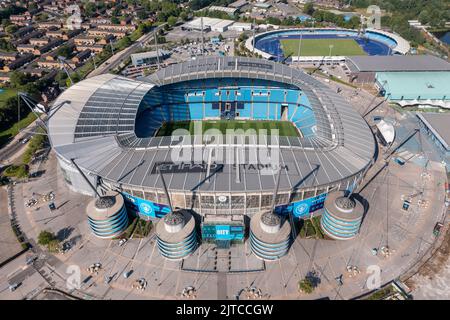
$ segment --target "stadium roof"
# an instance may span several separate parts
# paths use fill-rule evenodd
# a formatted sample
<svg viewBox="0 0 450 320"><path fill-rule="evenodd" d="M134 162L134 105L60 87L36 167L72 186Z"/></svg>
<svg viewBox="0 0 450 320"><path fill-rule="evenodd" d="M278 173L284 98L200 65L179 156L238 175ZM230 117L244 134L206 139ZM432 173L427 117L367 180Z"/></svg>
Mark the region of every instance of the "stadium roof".
<svg viewBox="0 0 450 320"><path fill-rule="evenodd" d="M450 114L444 113L417 113L417 115L427 126L433 133L446 149L450 151Z"/></svg>
<svg viewBox="0 0 450 320"><path fill-rule="evenodd" d="M145 94L153 87L197 79L228 77L265 79L298 86L308 97L317 122L317 132L314 138L279 137L280 163L290 169L283 173L280 182L280 191L330 185L354 176L362 171L372 162L375 149L374 138L367 124L343 98L317 80L300 71L284 65L264 60L236 57L203 57L196 60L170 66L138 81L115 75L102 75L79 82L66 90L54 103L49 122L50 142L61 160L76 159L79 166L87 172L95 174L107 181L129 186L162 189L162 184L155 170L155 164L170 160L173 148L183 148L189 152L199 149L206 160L210 146L201 141L197 135L191 142L185 137L161 137L137 138L134 132L134 125L139 106ZM236 182L235 168L227 164L211 178L211 183L204 183L204 173L183 172L169 173L167 179L168 188L172 191L233 192L272 192L275 186L275 177L250 168L243 167L240 182ZM258 144L266 144L253 138L246 140L242 137L232 145L246 154L256 154Z"/></svg>
<svg viewBox="0 0 450 320"><path fill-rule="evenodd" d="M384 72L393 71L391 72L402 71L450 71L450 63L437 57L429 55L395 55L391 56L353 56L347 58L347 64L351 71L356 72Z"/></svg>

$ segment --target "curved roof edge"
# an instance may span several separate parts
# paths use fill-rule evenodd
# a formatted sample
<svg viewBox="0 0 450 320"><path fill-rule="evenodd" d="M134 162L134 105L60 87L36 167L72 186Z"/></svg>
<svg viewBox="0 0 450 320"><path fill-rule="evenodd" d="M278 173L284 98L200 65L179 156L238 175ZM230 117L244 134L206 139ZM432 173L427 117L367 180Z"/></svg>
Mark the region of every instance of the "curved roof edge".
<svg viewBox="0 0 450 320"><path fill-rule="evenodd" d="M378 29L373 29L369 28L365 30L367 31L383 35L390 38L396 42L397 44L392 50L401 54L405 54L409 52L410 48L409 42L400 36L396 34ZM353 29L339 28L294 28L290 29L280 29L268 31L255 35L255 39L274 33L278 33L286 31L293 31L297 30L301 31L308 30L333 30L352 31L356 32L358 31ZM253 46L253 35L245 41L245 46L249 51L257 53L267 60L273 57L272 55L257 48Z"/></svg>
<svg viewBox="0 0 450 320"><path fill-rule="evenodd" d="M347 101L324 84L303 72L282 64L259 59L239 57L205 57L165 68L145 79L138 81L115 75L102 75L84 80L67 89L54 103L49 121L49 133L52 146L61 159L77 158L79 166L84 170L95 173L109 181L119 181L133 185L131 178L142 180L141 175L126 174L138 170L134 161L146 158L142 170L149 170L154 158L168 152L167 146L151 149L140 148L139 142L134 139L134 125L137 111L144 95L154 86L197 79L203 77L257 77L263 79L290 83L305 91L308 96L317 105L319 120L329 125L322 140L327 139L328 135L337 135L329 140L334 146L322 148L316 143L313 147L286 151L296 164L298 178L305 185L321 185L350 176L362 171L372 161L375 149L375 142L369 126ZM86 136L78 136L84 127L94 128L99 127L96 123L101 123L105 129L93 130ZM154 182L151 175L139 183L150 187ZM317 163L317 171L315 175L307 174L311 167L311 163ZM124 120L126 127L119 128L119 120ZM271 185L264 187L270 190L274 189ZM123 139L131 140L124 143ZM308 177L307 181L302 178Z"/></svg>
<svg viewBox="0 0 450 320"><path fill-rule="evenodd" d="M74 139L74 129L78 120L79 115L89 99L96 91L100 87L107 82L118 76L111 74L104 74L98 76L86 79L79 82L64 91L54 102L50 111L48 126L51 133L50 137L52 145L55 146L63 145L73 143Z"/></svg>

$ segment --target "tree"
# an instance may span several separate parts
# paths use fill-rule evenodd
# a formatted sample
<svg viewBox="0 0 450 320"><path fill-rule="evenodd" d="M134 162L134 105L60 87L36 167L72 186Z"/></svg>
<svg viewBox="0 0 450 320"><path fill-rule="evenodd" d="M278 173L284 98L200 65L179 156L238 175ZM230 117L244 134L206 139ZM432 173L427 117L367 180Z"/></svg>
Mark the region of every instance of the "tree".
<svg viewBox="0 0 450 320"><path fill-rule="evenodd" d="M171 26L171 27L176 25L178 19L176 17L172 16L170 16L167 20L168 25Z"/></svg>
<svg viewBox="0 0 450 320"><path fill-rule="evenodd" d="M60 56L62 56L66 58L69 58L72 53L72 48L66 45L62 45L57 51L57 55Z"/></svg>
<svg viewBox="0 0 450 320"><path fill-rule="evenodd" d="M10 82L11 86L17 88L22 86L26 84L30 81L31 81L31 77L28 75L22 72L18 71L15 71L11 73L10 78Z"/></svg>
<svg viewBox="0 0 450 320"><path fill-rule="evenodd" d="M189 16L187 12L186 11L182 11L184 12L181 12L180 17L183 21L187 21L187 20Z"/></svg>
<svg viewBox="0 0 450 320"><path fill-rule="evenodd" d="M43 12L41 14L40 12L37 16L36 14L36 21L42 22L40 21L46 21L49 17L47 13Z"/></svg>
<svg viewBox="0 0 450 320"><path fill-rule="evenodd" d="M91 17L93 17L96 12L97 8L95 3L89 2L88 2L84 8L84 9L86 16Z"/></svg>
<svg viewBox="0 0 450 320"><path fill-rule="evenodd" d="M112 16L111 19L111 23L114 24L120 24L120 21L118 17L114 16Z"/></svg>
<svg viewBox="0 0 450 320"><path fill-rule="evenodd" d="M49 231L44 230L40 232L38 236L38 244L43 245L47 245L53 241L57 239L56 238L55 234Z"/></svg>
<svg viewBox="0 0 450 320"><path fill-rule="evenodd" d="M11 42L6 40L2 38L0 38L0 50L7 51L7 52L14 51L15 51L15 49Z"/></svg>
<svg viewBox="0 0 450 320"><path fill-rule="evenodd" d="M55 77L55 81L57 81L61 86L65 85L67 77L67 75L64 71L60 70L62 71L59 71Z"/></svg>
<svg viewBox="0 0 450 320"><path fill-rule="evenodd" d="M11 34L15 33L18 29L18 26L17 26L13 24L10 25L9 24L6 28L5 26L5 32L11 35Z"/></svg>
<svg viewBox="0 0 450 320"><path fill-rule="evenodd" d="M52 240L47 244L47 248L49 252L55 253L59 252L60 248L59 240L55 239L53 240Z"/></svg>
<svg viewBox="0 0 450 320"><path fill-rule="evenodd" d="M8 98L0 109L0 129L6 129L10 127L17 122L18 116L18 101L17 96L13 96ZM20 101L20 112L21 118L26 117L30 111L21 98Z"/></svg>
<svg viewBox="0 0 450 320"><path fill-rule="evenodd" d="M309 14L307 15L311 15L313 14L315 10L312 2L309 2L305 4L303 9L304 13Z"/></svg>
<svg viewBox="0 0 450 320"><path fill-rule="evenodd" d="M302 281L301 279L298 284L299 290L308 294L312 293L314 290L314 285L310 278L309 277L305 277Z"/></svg>
<svg viewBox="0 0 450 320"><path fill-rule="evenodd" d="M137 12L137 16L140 20L144 20L148 18L148 13L144 10L140 10Z"/></svg>
<svg viewBox="0 0 450 320"><path fill-rule="evenodd" d="M4 172L3 175L7 177L26 178L28 175L28 166L24 164L20 164L22 165L12 165L7 168Z"/></svg>
<svg viewBox="0 0 450 320"><path fill-rule="evenodd" d="M129 47L132 43L132 42L129 36L125 36L117 42L117 46L119 49L120 50Z"/></svg>

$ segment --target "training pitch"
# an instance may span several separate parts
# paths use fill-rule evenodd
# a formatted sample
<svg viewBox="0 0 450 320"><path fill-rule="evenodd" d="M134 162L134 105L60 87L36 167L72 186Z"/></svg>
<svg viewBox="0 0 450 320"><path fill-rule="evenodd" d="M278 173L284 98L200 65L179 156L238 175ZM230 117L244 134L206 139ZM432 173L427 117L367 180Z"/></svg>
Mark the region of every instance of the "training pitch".
<svg viewBox="0 0 450 320"><path fill-rule="evenodd" d="M301 56L330 56L330 45L332 45L331 52L331 56L343 56L364 55L368 55L358 44L354 39L285 39L281 41L282 49L285 57L292 55L295 56L299 56L299 43L301 40L300 53Z"/></svg>
<svg viewBox="0 0 450 320"><path fill-rule="evenodd" d="M271 129L279 129L278 135L283 136L293 136L298 137L300 134L296 127L289 121L267 121L263 120L259 121L251 120L204 120L202 121L187 121L167 122L163 124L156 134L156 136L170 136L175 129L184 129L189 131L190 135L199 134L195 132L195 124L200 125L201 123L201 134L202 134L209 129L218 129L222 134L226 134L228 129L235 130L241 129L248 134L247 129L254 129L257 135L262 130L267 130L266 134L271 136ZM264 135L264 132L260 133Z"/></svg>

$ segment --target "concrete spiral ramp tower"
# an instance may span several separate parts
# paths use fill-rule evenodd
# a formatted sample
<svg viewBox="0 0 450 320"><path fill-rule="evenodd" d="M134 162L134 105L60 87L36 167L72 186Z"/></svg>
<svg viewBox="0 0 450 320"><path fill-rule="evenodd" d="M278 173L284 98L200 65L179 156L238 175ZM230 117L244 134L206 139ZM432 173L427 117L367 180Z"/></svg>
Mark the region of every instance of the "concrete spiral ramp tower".
<svg viewBox="0 0 450 320"><path fill-rule="evenodd" d="M157 244L159 252L161 255L168 259L175 260L184 258L193 252L197 247L197 239L195 229L195 221L192 215L188 211L183 210L179 211L175 211L168 214L158 222L156 226Z"/></svg>
<svg viewBox="0 0 450 320"><path fill-rule="evenodd" d="M120 193L109 191L106 195L95 198L89 203L87 207L88 223L94 235L100 238L108 239L116 237L123 233L126 229L128 225L128 217L123 197Z"/></svg>
<svg viewBox="0 0 450 320"><path fill-rule="evenodd" d="M283 222L283 218L275 214L271 211L257 213L253 216L250 222L250 243L252 252L259 258L265 260L278 260L288 252L291 241L291 227L287 220Z"/></svg>
<svg viewBox="0 0 450 320"><path fill-rule="evenodd" d="M337 240L346 240L354 238L358 234L364 213L364 208L362 204L351 197L346 197L343 191L335 191L328 194L324 204L324 212L321 218L321 228L326 235Z"/></svg>

